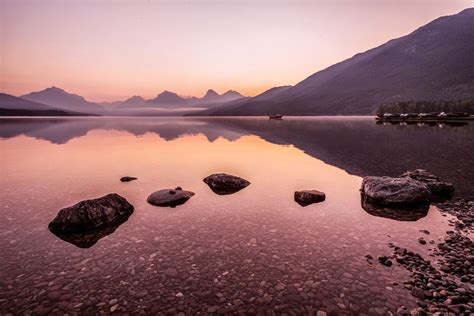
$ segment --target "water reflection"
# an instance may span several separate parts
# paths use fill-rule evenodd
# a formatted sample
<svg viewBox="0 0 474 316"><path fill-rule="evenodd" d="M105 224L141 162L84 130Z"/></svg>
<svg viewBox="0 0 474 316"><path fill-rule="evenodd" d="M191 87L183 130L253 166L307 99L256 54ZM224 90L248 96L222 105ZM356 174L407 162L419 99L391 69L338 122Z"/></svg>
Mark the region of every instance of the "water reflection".
<svg viewBox="0 0 474 316"><path fill-rule="evenodd" d="M474 124L454 123L449 122L449 128L440 128L436 122L432 125L421 123L402 125L389 123L383 126L376 125L373 118L319 118L287 118L283 121L269 120L265 118L95 118L1 119L0 137L7 138L24 135L46 140L58 144L64 144L73 139L85 135L90 131L100 129L126 131L137 136L153 133L168 141L187 135L203 135L211 142L221 138L233 141L247 135L256 135L274 144L291 145L320 160L343 169L352 174L360 176L371 175L385 175L394 176L413 169L425 169L454 184L460 196L474 196Z"/></svg>
<svg viewBox="0 0 474 316"><path fill-rule="evenodd" d="M385 207L378 205L373 204L369 202L365 199L361 197L361 205L364 210L369 214L375 216L400 221L416 221L428 215L429 205L423 205L416 208L405 208Z"/></svg>

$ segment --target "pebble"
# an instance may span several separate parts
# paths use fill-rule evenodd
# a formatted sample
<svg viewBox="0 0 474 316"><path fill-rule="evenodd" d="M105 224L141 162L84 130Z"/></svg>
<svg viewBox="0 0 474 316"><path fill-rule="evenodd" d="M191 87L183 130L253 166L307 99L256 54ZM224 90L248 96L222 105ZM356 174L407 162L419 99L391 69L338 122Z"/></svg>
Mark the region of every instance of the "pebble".
<svg viewBox="0 0 474 316"><path fill-rule="evenodd" d="M176 269L172 268L167 268L169 269L164 270L164 274L169 277L172 277L173 278L178 276L178 273Z"/></svg>
<svg viewBox="0 0 474 316"><path fill-rule="evenodd" d="M220 308L220 306L212 306L208 308L207 311L209 313L213 313L217 312Z"/></svg>
<svg viewBox="0 0 474 316"><path fill-rule="evenodd" d="M114 312L118 309L119 305L120 304L116 304L112 306L111 305L110 312Z"/></svg>

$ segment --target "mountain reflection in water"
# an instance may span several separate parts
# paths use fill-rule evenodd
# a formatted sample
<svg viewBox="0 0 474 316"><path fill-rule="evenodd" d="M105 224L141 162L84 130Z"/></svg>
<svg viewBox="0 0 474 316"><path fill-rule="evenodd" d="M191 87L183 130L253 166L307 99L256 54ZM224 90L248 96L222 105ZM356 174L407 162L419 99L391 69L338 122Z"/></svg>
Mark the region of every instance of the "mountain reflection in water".
<svg viewBox="0 0 474 316"><path fill-rule="evenodd" d="M138 136L153 132L169 142L182 136L203 134L211 143L220 137L232 141L247 135L256 135L271 143L285 145L292 145L310 155L327 163L345 170L349 173L360 176L373 175L383 175L396 176L408 170L419 168L428 170L446 181L454 183L457 195L469 197L474 194L474 129L473 124L450 125L442 124L376 124L372 117L292 117L279 121L257 118L132 118L11 118L1 119L0 137L9 138L21 135L25 135L63 145L72 139L86 135L90 131L99 129L125 131Z"/></svg>

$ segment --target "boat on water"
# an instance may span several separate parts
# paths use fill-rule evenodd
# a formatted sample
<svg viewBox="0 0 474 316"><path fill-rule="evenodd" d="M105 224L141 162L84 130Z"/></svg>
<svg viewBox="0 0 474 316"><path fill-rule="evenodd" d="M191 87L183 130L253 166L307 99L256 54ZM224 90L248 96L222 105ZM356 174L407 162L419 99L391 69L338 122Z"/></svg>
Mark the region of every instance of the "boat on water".
<svg viewBox="0 0 474 316"><path fill-rule="evenodd" d="M278 120L282 120L283 116L281 115L269 115L269 119Z"/></svg>

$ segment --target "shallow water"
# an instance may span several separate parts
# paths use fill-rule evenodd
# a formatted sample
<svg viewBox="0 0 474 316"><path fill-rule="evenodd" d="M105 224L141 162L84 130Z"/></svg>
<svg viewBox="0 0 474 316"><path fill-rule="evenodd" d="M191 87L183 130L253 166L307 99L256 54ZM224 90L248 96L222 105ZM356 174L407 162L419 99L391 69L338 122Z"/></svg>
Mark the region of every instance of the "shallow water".
<svg viewBox="0 0 474 316"><path fill-rule="evenodd" d="M300 314L320 310L336 313L367 312L378 314L396 310L400 305L415 307L417 301L402 285L408 273L397 265L387 268L377 263L369 264L364 255L376 256L391 253L388 241L428 256L430 245L422 246L416 240L421 236L437 242L449 228L447 219L433 205L426 217L410 222L373 216L361 209L359 190L362 175L396 175L410 169L424 168L455 184L459 195L472 196L474 173L473 165L474 131L471 123L465 126L381 126L375 124L373 118L294 118L277 121L255 118L24 118L20 119L0 119L1 185L0 260L0 312L49 314L109 312L111 307L117 312L137 313L218 311L222 312L270 310ZM80 248L53 235L46 227L61 208L72 205L81 200L99 197L112 192L120 194L135 206L135 211L128 220L89 248ZM201 179L217 171L234 174L251 181L250 186L233 195L221 196L214 194ZM145 203L147 196L157 190L179 186L197 193L188 202L175 208L158 208ZM316 189L326 193L327 201L302 208L293 199L293 192L300 189ZM139 177L136 181L121 183L118 178L126 175ZM431 235L420 234L419 229L429 230Z"/></svg>

